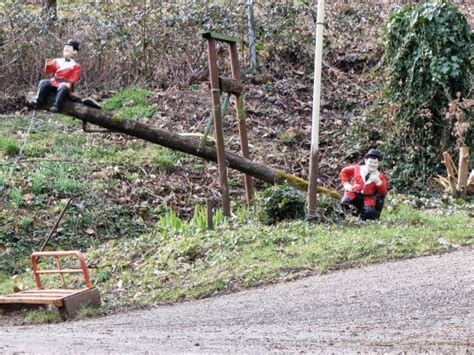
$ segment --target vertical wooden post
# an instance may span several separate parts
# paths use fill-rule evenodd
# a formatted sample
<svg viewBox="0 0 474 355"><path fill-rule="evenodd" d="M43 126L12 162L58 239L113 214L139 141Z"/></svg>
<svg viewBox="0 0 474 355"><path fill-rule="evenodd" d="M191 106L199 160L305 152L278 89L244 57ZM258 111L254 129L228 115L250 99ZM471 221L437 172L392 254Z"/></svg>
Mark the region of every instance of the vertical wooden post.
<svg viewBox="0 0 474 355"><path fill-rule="evenodd" d="M217 148L217 160L221 191L223 212L225 216L230 216L230 207L229 190L227 178L227 173L225 157L225 153L223 133L223 127L221 113L220 93L217 69L217 62L216 43L214 39L210 38L208 40L208 56L209 72L211 88L211 94L213 105L214 122Z"/></svg>
<svg viewBox="0 0 474 355"><path fill-rule="evenodd" d="M213 225L213 213L214 205L213 201L209 198L206 200L207 212L207 222L208 230L213 230L214 226Z"/></svg>
<svg viewBox="0 0 474 355"><path fill-rule="evenodd" d="M447 171L448 179L450 185L451 193L453 197L456 196L457 192L456 185L455 170L455 166L451 157L449 153L444 151L443 155L444 163L446 167Z"/></svg>
<svg viewBox="0 0 474 355"><path fill-rule="evenodd" d="M250 156L248 144L248 139L246 125L246 117L244 105L244 99L243 94L236 96L237 112L238 124L241 147L241 152L244 158L250 159ZM236 43L230 43L230 58L231 62L232 78L236 80L240 79L238 56ZM246 197L247 205L250 207L252 204L254 197L254 192L252 180L251 176L245 174L244 177L245 181Z"/></svg>
<svg viewBox="0 0 474 355"><path fill-rule="evenodd" d="M469 147L462 147L461 146L459 155L458 176L458 180L457 187L462 196L466 195L467 182L469 173L468 164L469 166Z"/></svg>

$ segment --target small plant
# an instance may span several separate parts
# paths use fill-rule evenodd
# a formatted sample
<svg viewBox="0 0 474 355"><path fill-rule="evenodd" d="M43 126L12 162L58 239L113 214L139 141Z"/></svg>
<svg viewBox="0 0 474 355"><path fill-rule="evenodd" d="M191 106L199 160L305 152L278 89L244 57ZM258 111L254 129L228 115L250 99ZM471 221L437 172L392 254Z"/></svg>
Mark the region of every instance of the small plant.
<svg viewBox="0 0 474 355"><path fill-rule="evenodd" d="M51 184L48 178L41 173L41 171L39 171L34 173L31 177L31 188L33 193L37 195L38 195L50 189L51 188Z"/></svg>
<svg viewBox="0 0 474 355"><path fill-rule="evenodd" d="M287 185L277 185L266 190L263 195L262 210L260 214L260 218L263 223L269 224L273 224L282 220L302 218L305 216L305 198L299 191Z"/></svg>
<svg viewBox="0 0 474 355"><path fill-rule="evenodd" d="M107 313L107 309L103 307L82 307L75 318L77 319L92 318L98 316L103 315Z"/></svg>
<svg viewBox="0 0 474 355"><path fill-rule="evenodd" d="M23 230L24 231L28 231L28 229L32 226L33 222L33 219L29 217L22 217L19 222L18 224L19 228Z"/></svg>
<svg viewBox="0 0 474 355"><path fill-rule="evenodd" d="M169 149L164 148L159 150L158 154L153 157L152 160L155 165L159 169L169 172L174 170L178 161L177 156L174 152Z"/></svg>
<svg viewBox="0 0 474 355"><path fill-rule="evenodd" d="M206 206L201 205L197 205L195 208L193 217L192 218L189 223L190 225L195 227L201 232L205 231L208 227L207 222L207 210Z"/></svg>
<svg viewBox="0 0 474 355"><path fill-rule="evenodd" d="M18 154L20 148L17 141L15 139L7 137L0 137L0 152L2 152L6 155L8 156L12 156Z"/></svg>
<svg viewBox="0 0 474 355"><path fill-rule="evenodd" d="M286 132L282 132L280 136L280 140L283 144L288 145L289 145L293 144L297 142L297 137L294 135L289 134Z"/></svg>
<svg viewBox="0 0 474 355"><path fill-rule="evenodd" d="M64 174L60 174L55 180L53 186L54 189L64 194L72 194L77 192L81 190L82 188L82 183L77 180L73 177L68 176Z"/></svg>
<svg viewBox="0 0 474 355"><path fill-rule="evenodd" d="M21 191L17 188L13 188L9 193L9 199L13 202L19 207L22 206L23 202L23 199Z"/></svg>
<svg viewBox="0 0 474 355"><path fill-rule="evenodd" d="M182 230L186 228L187 227L185 223L178 217L176 213L173 209L166 206L163 210L163 214L160 215L159 220L159 226L164 229L167 230Z"/></svg>

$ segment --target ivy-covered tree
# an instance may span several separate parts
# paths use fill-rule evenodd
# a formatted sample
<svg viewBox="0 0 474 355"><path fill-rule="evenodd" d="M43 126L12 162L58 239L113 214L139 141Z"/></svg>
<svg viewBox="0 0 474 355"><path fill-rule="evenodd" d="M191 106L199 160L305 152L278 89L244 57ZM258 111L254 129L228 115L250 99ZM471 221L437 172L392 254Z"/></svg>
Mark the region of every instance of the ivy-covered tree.
<svg viewBox="0 0 474 355"><path fill-rule="evenodd" d="M473 43L473 34L465 18L454 4L447 3L425 3L418 6L409 6L392 13L386 27L384 63L388 77L384 91L385 107L385 116L382 124L385 146L390 165L395 166L392 172L394 184L404 190L424 187L427 178L437 174L440 166L442 152L454 147L456 138L452 132L455 124L446 113L450 101L455 100L462 102L470 94L472 75ZM472 145L472 123L464 138L464 144ZM470 123L469 115L473 112L465 112L467 122Z"/></svg>

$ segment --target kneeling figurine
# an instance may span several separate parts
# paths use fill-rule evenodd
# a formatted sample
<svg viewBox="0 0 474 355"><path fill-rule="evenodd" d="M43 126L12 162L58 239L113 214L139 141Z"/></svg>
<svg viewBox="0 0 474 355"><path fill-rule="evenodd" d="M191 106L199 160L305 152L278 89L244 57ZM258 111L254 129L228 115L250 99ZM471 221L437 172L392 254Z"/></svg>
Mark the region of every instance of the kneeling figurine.
<svg viewBox="0 0 474 355"><path fill-rule="evenodd" d="M387 192L387 183L385 175L379 171L380 162L383 158L381 152L377 149L370 149L365 158L365 164L360 164L344 167L339 174L345 191L341 202L342 210L349 211L353 205L356 210L355 214L359 216L361 220L379 219L384 204L384 200Z"/></svg>

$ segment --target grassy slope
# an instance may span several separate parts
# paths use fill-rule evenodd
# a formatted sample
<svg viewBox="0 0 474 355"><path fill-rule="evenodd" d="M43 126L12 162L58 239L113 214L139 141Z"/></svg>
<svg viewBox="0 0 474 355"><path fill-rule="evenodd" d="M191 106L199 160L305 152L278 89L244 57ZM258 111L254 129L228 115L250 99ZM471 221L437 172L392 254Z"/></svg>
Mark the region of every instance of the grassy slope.
<svg viewBox="0 0 474 355"><path fill-rule="evenodd" d="M179 220L170 211L162 208L166 202L188 212L207 195L202 190L216 190L213 166L159 147L116 135L85 134L80 131L80 122L58 115L54 117L39 115L27 140L21 161L11 170L29 125L29 117L1 117L0 122L0 259L0 294L10 292L13 284L22 287L34 287L28 268L30 251L39 247L61 209L66 198L74 194L78 196L62 222L59 233L53 237L50 249L90 248L86 258L93 263L93 281L100 287L107 306L138 302L168 301L206 296L221 292L228 292L265 283L286 280L334 269L393 259L437 253L473 243L474 227L470 206L458 206L435 199L436 210L421 210L398 198L391 198L381 222L359 225L352 221L339 225L310 225L302 221L284 222L272 227L260 224L253 215L240 208L234 220L225 222L217 215L218 231L204 232L202 210L189 225ZM321 178L327 178L343 160L338 153L341 134L352 118L361 114L379 79L373 74L361 75L339 65L347 52L376 53L379 44L372 40L379 37L380 21L374 17L364 29L364 22L339 10L328 33L331 48L325 89L322 122ZM249 109L249 135L260 158L275 166L282 166L304 177L308 158L300 151L308 148L307 118L311 108L311 80L296 71L281 81L265 78L265 85L249 85L245 103ZM201 130L209 111L209 96L206 83L204 92L167 92L154 98L155 106L160 108L159 123L179 131ZM145 103L149 93L132 91L115 97L104 108L121 109L123 115L135 118L151 118L156 111ZM27 318L41 322L59 319L58 313L44 315L28 314ZM233 198L242 194L239 178L230 171L230 185L235 188ZM237 129L229 118L226 134L231 134ZM353 35L360 36L364 40L354 40ZM297 91L296 101L290 94ZM356 21L347 26L347 19ZM237 151L238 146L229 140Z"/></svg>
<svg viewBox="0 0 474 355"><path fill-rule="evenodd" d="M75 201L61 225L62 229L50 245L50 249L90 248L86 258L94 265L92 271L93 281L100 287L107 307L137 302L144 303L202 297L340 268L392 259L423 255L444 251L454 247L473 244L474 225L469 213L469 206L454 204L443 205L441 200L433 200L438 208L432 212L415 209L407 198L391 197L380 223L357 224L353 219L339 225L313 225L302 221L284 222L272 227L259 223L255 212L239 208L233 221L224 221L221 214L216 215L217 231L205 231L205 211L198 208L190 223L183 222L170 210L163 207L166 196L183 192L182 179L189 175L202 173L207 168L195 160L159 147L112 134L85 134L80 129L80 122L60 115L36 117L30 135L24 138L30 122L28 118L3 118L0 127L3 137L0 143L2 192L0 242L3 266L0 276L0 293L10 292L13 283L22 287L33 287L32 277L25 271L30 250L38 248L54 218L60 213L66 197L76 195ZM161 185L178 178L176 189L163 190ZM13 171L14 161L25 140L22 158ZM112 108L124 105L124 100L120 99ZM20 273L11 283L9 275ZM197 190L196 186L188 185L186 189ZM128 101L126 108L134 106Z"/></svg>

